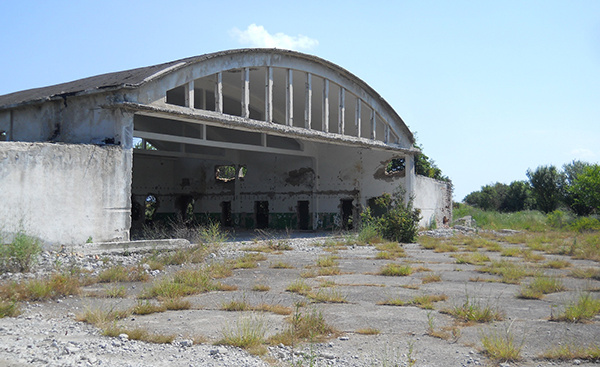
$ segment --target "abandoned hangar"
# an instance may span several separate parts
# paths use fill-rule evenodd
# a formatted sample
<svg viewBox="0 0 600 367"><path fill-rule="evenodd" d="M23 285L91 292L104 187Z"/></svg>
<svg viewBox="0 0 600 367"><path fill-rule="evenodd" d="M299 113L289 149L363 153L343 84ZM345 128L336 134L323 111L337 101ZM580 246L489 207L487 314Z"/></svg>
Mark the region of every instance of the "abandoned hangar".
<svg viewBox="0 0 600 367"><path fill-rule="evenodd" d="M131 232L142 226L145 221L176 217L218 221L226 227L314 230L352 227L360 219L360 212L379 196L403 188L407 199L412 197L422 216L421 225L441 224L451 217L451 189L449 184L414 174L414 137L401 118L379 94L359 78L335 64L311 55L276 49L241 49L214 53L147 67L96 76L62 84L0 95L0 231L6 235L21 231L55 244L129 240Z"/></svg>

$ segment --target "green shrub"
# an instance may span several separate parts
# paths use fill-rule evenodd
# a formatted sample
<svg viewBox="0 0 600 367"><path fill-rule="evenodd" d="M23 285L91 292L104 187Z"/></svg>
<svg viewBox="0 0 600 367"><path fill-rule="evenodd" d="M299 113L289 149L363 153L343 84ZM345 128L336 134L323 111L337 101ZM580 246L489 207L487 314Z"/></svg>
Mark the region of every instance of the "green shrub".
<svg viewBox="0 0 600 367"><path fill-rule="evenodd" d="M412 199L407 203L404 202L402 189L392 195L386 193L376 199L375 204L379 212L384 212L377 217L369 207L361 214L363 229L372 235L368 237L374 238L373 232L377 233L382 237L387 240L405 243L411 243L416 241L419 228L418 224L420 220L420 210L412 208Z"/></svg>
<svg viewBox="0 0 600 367"><path fill-rule="evenodd" d="M26 272L30 270L32 265L36 262L38 256L42 249L40 241L36 237L29 236L22 232L18 232L11 243L6 245L2 244L0 248L0 271L13 271Z"/></svg>
<svg viewBox="0 0 600 367"><path fill-rule="evenodd" d="M570 226L572 230L580 232L585 232L600 231L600 220L590 217L580 217L573 222Z"/></svg>

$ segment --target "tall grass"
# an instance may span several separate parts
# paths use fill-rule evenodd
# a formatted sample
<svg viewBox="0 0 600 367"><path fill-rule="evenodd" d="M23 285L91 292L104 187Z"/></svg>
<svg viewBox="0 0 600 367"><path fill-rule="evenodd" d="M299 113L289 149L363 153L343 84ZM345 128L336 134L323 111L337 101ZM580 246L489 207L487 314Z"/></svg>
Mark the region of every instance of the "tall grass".
<svg viewBox="0 0 600 367"><path fill-rule="evenodd" d="M473 207L469 205L464 204L453 211L453 218L460 218L469 215L473 217L480 228L485 229L495 230L507 228L518 230L543 231L548 230L546 215L538 211L523 211L512 213L502 213L490 211L485 211L481 209Z"/></svg>

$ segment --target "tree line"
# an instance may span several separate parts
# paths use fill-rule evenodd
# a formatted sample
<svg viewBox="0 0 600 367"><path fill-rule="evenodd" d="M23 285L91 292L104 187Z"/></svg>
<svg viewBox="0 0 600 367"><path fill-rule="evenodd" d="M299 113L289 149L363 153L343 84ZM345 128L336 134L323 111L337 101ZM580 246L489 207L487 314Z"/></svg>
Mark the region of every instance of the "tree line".
<svg viewBox="0 0 600 367"><path fill-rule="evenodd" d="M549 213L560 208L567 208L579 216L587 216L593 214L600 214L600 165L575 160L570 163L566 164L560 169L553 165L538 166L535 170L528 169L526 173L529 180L514 181L509 184L497 183L483 186L481 190L470 193L462 200L468 204L486 210L504 212L513 212L525 210L539 210L545 213Z"/></svg>

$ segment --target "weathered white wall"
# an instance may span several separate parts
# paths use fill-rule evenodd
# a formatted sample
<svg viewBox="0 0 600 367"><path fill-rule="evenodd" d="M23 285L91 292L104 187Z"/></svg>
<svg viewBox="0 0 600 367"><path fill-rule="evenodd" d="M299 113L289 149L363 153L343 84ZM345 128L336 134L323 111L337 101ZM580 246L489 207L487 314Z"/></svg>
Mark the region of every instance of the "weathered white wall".
<svg viewBox="0 0 600 367"><path fill-rule="evenodd" d="M419 224L422 227L429 227L434 221L438 228L443 227L445 217L449 222L452 218L452 194L448 183L416 174L415 186L414 207L420 209L422 218Z"/></svg>
<svg viewBox="0 0 600 367"><path fill-rule="evenodd" d="M130 196L132 151L123 149L119 146L106 146L40 143L0 142L0 231L11 233L21 230L30 235L38 237L48 244L70 244L83 243L90 237L95 241L129 240L130 222Z"/></svg>

